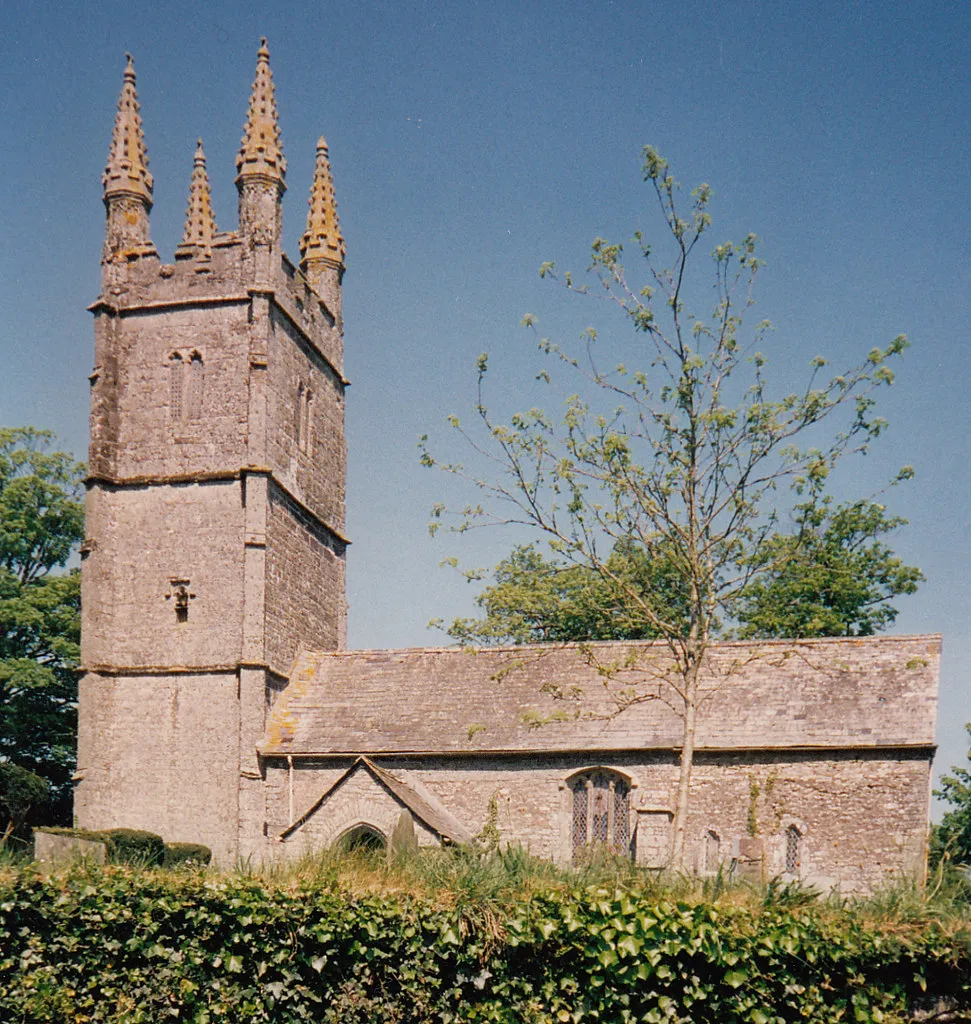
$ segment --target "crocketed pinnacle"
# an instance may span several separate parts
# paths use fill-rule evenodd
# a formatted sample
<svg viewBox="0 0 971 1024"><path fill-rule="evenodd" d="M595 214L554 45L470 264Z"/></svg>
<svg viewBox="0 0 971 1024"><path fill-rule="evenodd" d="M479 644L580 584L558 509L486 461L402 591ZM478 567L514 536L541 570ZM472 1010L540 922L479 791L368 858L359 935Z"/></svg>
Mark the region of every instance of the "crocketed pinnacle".
<svg viewBox="0 0 971 1024"><path fill-rule="evenodd" d="M322 135L317 142L315 171L309 198L309 211L306 229L300 240L301 261L324 260L335 265L343 266L346 249L344 240L341 236L335 195L326 140Z"/></svg>
<svg viewBox="0 0 971 1024"><path fill-rule="evenodd" d="M183 246L210 246L216 229L212 208L210 184L206 166L206 161L201 138L197 142L190 184L189 198L182 242Z"/></svg>
<svg viewBox="0 0 971 1024"><path fill-rule="evenodd" d="M126 53L127 62L113 130L112 139L105 171L102 180L105 196L122 193L134 194L141 197L150 206L152 201L153 179L148 169L148 161L135 83L136 78L131 55Z"/></svg>
<svg viewBox="0 0 971 1024"><path fill-rule="evenodd" d="M236 159L238 179L253 176L273 179L283 184L285 180L286 162L282 150L272 74L269 63L269 50L263 37L257 56L256 72L240 149Z"/></svg>

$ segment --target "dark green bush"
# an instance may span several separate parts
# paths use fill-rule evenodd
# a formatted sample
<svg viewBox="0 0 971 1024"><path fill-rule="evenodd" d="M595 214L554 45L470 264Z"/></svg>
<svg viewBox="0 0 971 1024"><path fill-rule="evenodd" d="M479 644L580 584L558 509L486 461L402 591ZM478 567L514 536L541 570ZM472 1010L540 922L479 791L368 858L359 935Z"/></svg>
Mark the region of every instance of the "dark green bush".
<svg viewBox="0 0 971 1024"><path fill-rule="evenodd" d="M168 868L191 864L206 866L211 862L212 854L210 848L202 844L167 842L164 848L163 867Z"/></svg>
<svg viewBox="0 0 971 1024"><path fill-rule="evenodd" d="M161 865L164 858L165 844L161 836L147 831L127 828L106 829L100 832L107 844L107 853L109 861L116 864L128 864L147 867Z"/></svg>
<svg viewBox="0 0 971 1024"><path fill-rule="evenodd" d="M0 827L0 846L14 836L22 850L27 844L29 836L28 819L47 808L51 799L49 781L25 768L10 762L0 762Z"/></svg>

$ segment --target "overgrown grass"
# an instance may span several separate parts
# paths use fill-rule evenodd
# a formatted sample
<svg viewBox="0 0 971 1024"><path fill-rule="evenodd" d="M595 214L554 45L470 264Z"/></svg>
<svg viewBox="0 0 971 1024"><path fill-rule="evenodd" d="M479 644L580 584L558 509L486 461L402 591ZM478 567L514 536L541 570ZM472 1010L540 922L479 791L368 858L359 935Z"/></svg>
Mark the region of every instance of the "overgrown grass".
<svg viewBox="0 0 971 1024"><path fill-rule="evenodd" d="M905 878L890 882L867 896L846 896L776 879L764 887L733 878L727 870L706 878L633 866L630 860L605 854L593 855L580 865L563 866L532 855L525 847L513 845L502 849L463 847L428 848L389 857L383 852L322 850L293 861L239 864L231 871L190 866L170 869L136 865L112 871L151 872L164 876L239 877L272 890L339 893L353 897L374 896L407 897L456 914L468 927L499 935L506 917L537 896L597 889L612 892L623 891L650 899L667 899L691 905L736 906L755 911L791 910L810 905L833 917L849 915L869 927L904 933L932 926L971 943L971 884L962 872L942 867L931 875L926 886ZM0 878L35 869L21 851L0 848ZM81 865L70 870L87 872L93 880L107 869Z"/></svg>
<svg viewBox="0 0 971 1024"><path fill-rule="evenodd" d="M289 862L238 865L237 873L277 886L322 887L354 894L387 894L415 896L449 908L484 906L499 908L515 905L537 893L598 887L636 891L648 895L673 897L710 896L731 886L725 878L702 880L635 867L629 860L604 854L590 857L581 865L563 866L532 855L525 847L513 845L506 848L488 850L469 846L425 849L388 858L383 852L342 852L330 849Z"/></svg>
<svg viewBox="0 0 971 1024"><path fill-rule="evenodd" d="M620 890L655 899L668 899L692 904L729 905L769 911L812 905L835 916L849 914L874 927L906 930L933 925L954 933L971 929L971 887L956 870L932 875L926 887L906 878L889 883L867 896L844 896L774 879L765 887L734 879L726 870L708 878L639 868L626 859L605 855L593 856L579 866L564 866L533 856L523 846L488 851L472 847L426 849L389 858L384 853L323 851L292 862L240 867L238 873L272 887L327 890L354 895L392 895L414 897L442 909L453 910L473 924L484 924L491 930L500 928L503 917L538 895L591 889Z"/></svg>

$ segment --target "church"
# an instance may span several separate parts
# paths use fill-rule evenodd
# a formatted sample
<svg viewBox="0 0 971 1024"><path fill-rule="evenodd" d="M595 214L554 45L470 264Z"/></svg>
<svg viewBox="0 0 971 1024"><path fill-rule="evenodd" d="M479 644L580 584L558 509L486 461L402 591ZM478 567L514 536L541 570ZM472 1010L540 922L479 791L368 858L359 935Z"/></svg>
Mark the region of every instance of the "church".
<svg viewBox="0 0 971 1024"><path fill-rule="evenodd" d="M344 377L341 291L345 260L327 144L318 139L307 221L296 265L281 250L281 221L287 177L266 40L260 45L237 167L238 223L234 231L216 229L202 141L193 156L185 230L171 262L163 262L150 237L153 190L132 62L128 57L103 180L106 221L101 292L91 307L95 328L85 540L82 550L82 658L75 816L79 828L147 828L172 841L205 842L220 865L288 858L335 845L385 846L401 835L421 845L462 844L487 835L566 864L600 846L657 870L669 863L681 738L681 720L661 698L611 716L601 665L622 664L618 686L646 679L666 655L663 643L640 642L505 648L346 650ZM703 875L732 870L753 878L781 877L862 892L894 876L921 876L925 863L941 637L928 635L718 644L708 662L710 697L699 720L685 835L688 868ZM563 715L556 694L582 690L589 697L583 714Z"/></svg>

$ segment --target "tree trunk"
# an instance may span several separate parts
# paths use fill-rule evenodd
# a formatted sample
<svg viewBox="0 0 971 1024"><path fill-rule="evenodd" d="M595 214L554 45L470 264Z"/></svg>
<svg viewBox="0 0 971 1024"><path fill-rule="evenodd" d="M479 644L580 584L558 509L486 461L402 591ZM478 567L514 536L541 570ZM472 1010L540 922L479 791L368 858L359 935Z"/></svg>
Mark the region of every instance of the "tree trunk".
<svg viewBox="0 0 971 1024"><path fill-rule="evenodd" d="M678 790L673 822L671 865L674 870L681 872L685 870L686 827L695 744L698 678L699 666L697 662L690 666L684 680L685 690L685 703L683 719L683 731L680 757Z"/></svg>

